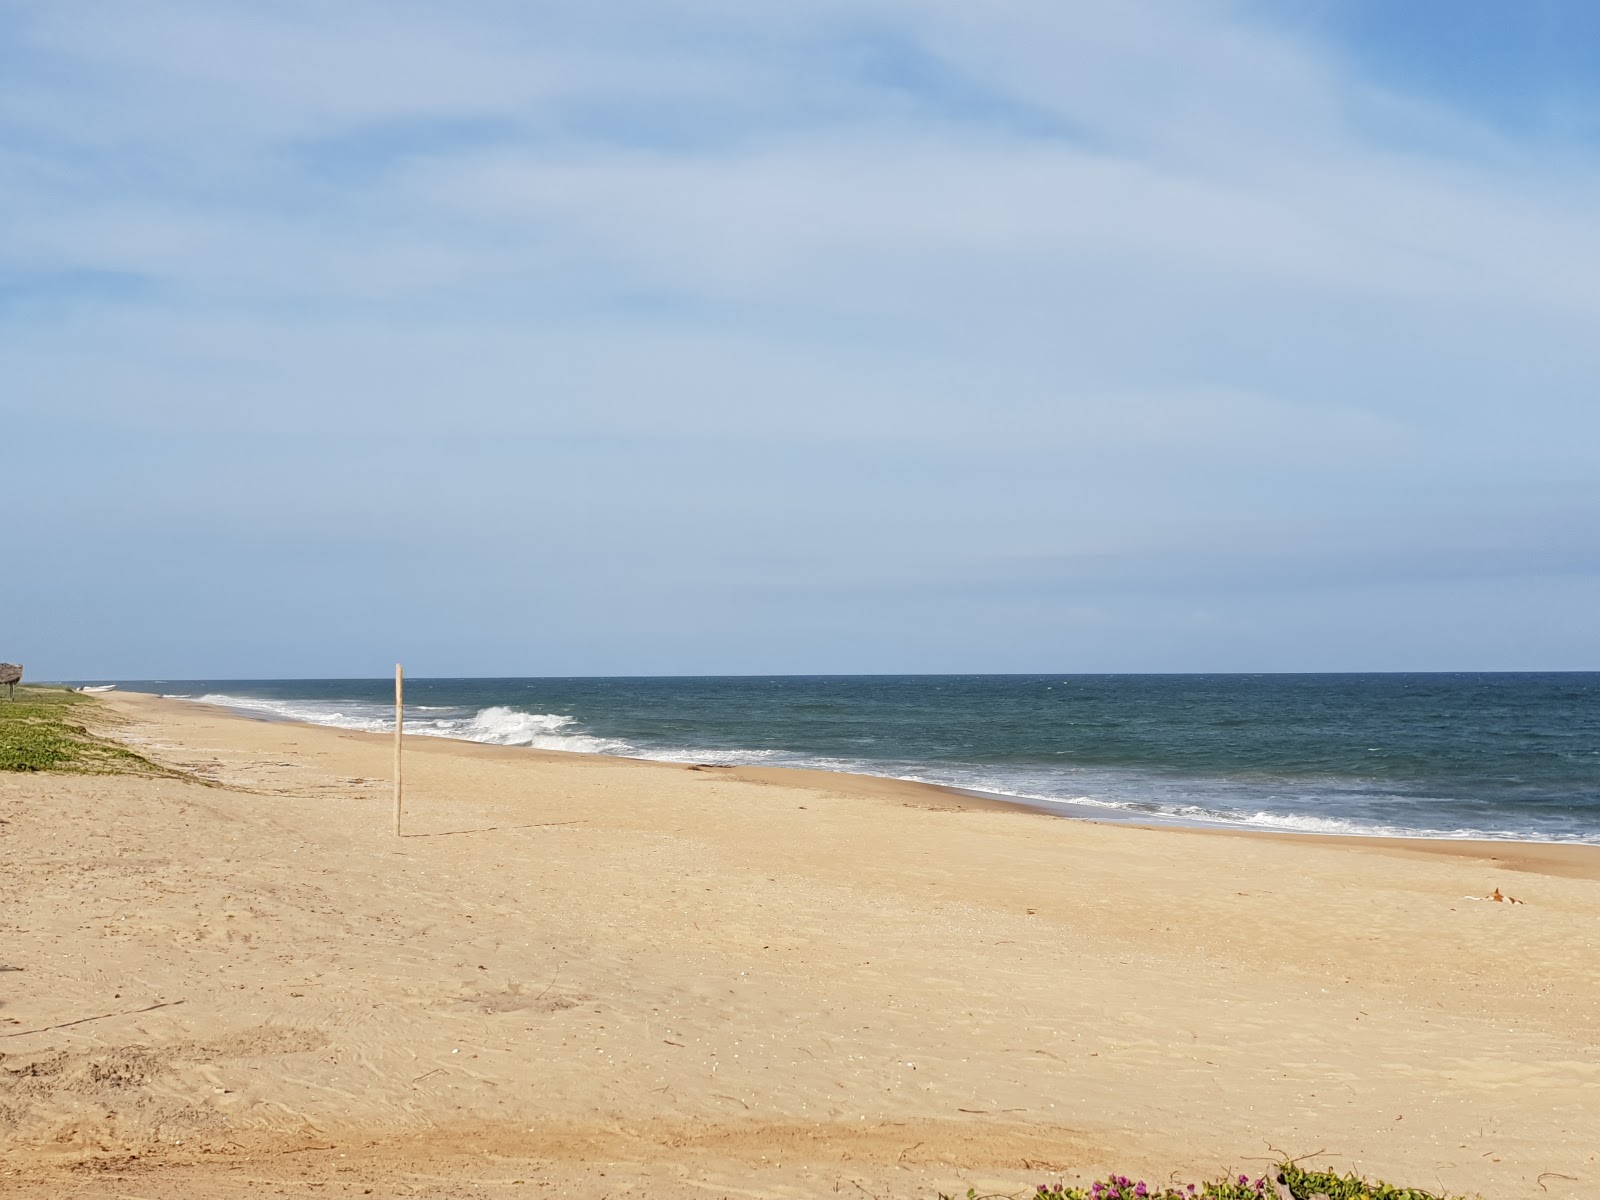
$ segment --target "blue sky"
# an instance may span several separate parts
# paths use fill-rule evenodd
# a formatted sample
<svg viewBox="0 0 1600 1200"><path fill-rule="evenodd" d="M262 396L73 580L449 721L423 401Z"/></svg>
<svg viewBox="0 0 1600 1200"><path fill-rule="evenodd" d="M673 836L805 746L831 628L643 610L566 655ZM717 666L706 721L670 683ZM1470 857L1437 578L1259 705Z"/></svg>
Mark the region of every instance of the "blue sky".
<svg viewBox="0 0 1600 1200"><path fill-rule="evenodd" d="M653 4L45 2L0 2L0 409L8 471L4 553L27 566L0 589L0 655L55 678L380 675L399 657L421 675L1076 670L1599 669L1600 612L1600 93L1592 72L1600 15L1580 3L1145 3L659 0Z"/></svg>

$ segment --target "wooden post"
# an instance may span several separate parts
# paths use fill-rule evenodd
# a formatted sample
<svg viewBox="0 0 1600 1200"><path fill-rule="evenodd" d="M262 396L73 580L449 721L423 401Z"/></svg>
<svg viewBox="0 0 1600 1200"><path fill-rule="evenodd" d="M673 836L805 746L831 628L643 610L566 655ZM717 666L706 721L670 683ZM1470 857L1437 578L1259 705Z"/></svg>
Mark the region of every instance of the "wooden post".
<svg viewBox="0 0 1600 1200"><path fill-rule="evenodd" d="M394 810L393 815L393 833L398 837L401 833L402 799L402 750L404 695L404 674L402 665L397 663L395 671L395 721L393 787Z"/></svg>

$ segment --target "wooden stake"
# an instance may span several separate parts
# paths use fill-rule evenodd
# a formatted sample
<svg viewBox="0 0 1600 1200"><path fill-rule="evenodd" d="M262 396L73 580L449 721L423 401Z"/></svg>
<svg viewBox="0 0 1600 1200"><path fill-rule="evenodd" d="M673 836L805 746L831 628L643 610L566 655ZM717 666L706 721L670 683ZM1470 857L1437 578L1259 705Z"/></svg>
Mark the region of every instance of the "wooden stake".
<svg viewBox="0 0 1600 1200"><path fill-rule="evenodd" d="M402 750L404 695L404 674L402 665L397 663L395 671L395 704L394 775L393 796L394 801L393 824L394 835L398 837L401 833L402 799Z"/></svg>

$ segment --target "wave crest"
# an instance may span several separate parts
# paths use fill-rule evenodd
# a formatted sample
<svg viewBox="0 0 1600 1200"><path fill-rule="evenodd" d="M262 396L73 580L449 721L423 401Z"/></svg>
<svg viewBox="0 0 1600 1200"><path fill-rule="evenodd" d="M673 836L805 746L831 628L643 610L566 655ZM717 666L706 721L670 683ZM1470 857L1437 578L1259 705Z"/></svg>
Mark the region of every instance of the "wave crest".
<svg viewBox="0 0 1600 1200"><path fill-rule="evenodd" d="M570 715L531 713L508 706L491 706L477 711L419 706L409 713L454 713L450 716L407 716L406 732L412 735L450 738L504 746L517 746L577 753L620 754L633 752L628 742L568 731L577 721ZM287 701L213 693L200 696L176 695L169 697L219 706L271 720L292 721L366 732L393 732L394 724L391 707L362 701Z"/></svg>

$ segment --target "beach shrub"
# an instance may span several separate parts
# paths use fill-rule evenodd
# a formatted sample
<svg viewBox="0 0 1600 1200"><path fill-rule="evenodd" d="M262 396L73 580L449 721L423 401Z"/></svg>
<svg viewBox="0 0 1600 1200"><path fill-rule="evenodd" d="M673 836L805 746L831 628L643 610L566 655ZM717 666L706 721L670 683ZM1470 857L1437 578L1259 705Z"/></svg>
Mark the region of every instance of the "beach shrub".
<svg viewBox="0 0 1600 1200"><path fill-rule="evenodd" d="M67 689L27 686L18 689L14 700L0 696L0 770L24 772L55 771L100 774L112 773L173 774L125 747L92 733L76 719L95 703L91 698Z"/></svg>
<svg viewBox="0 0 1600 1200"><path fill-rule="evenodd" d="M1197 1184L1151 1184L1115 1174L1087 1185L1069 1185L1061 1182L1038 1185L1032 1200L1281 1200L1285 1193L1297 1200L1325 1197L1329 1200L1461 1200L1418 1189L1393 1186L1381 1181L1368 1181L1351 1174L1341 1176L1330 1172L1307 1171L1292 1163L1283 1163L1266 1175L1254 1176L1243 1174ZM967 1190L967 1200L1000 1200L1000 1196L980 1197L974 1188ZM953 1200L942 1193L938 1200Z"/></svg>
<svg viewBox="0 0 1600 1200"><path fill-rule="evenodd" d="M1350 1173L1342 1176L1329 1172L1304 1170L1292 1163L1284 1163L1277 1168L1276 1177L1284 1183L1296 1200L1316 1196L1326 1196L1331 1200L1463 1200L1459 1197L1450 1197L1416 1188L1393 1186L1382 1181L1366 1181Z"/></svg>

